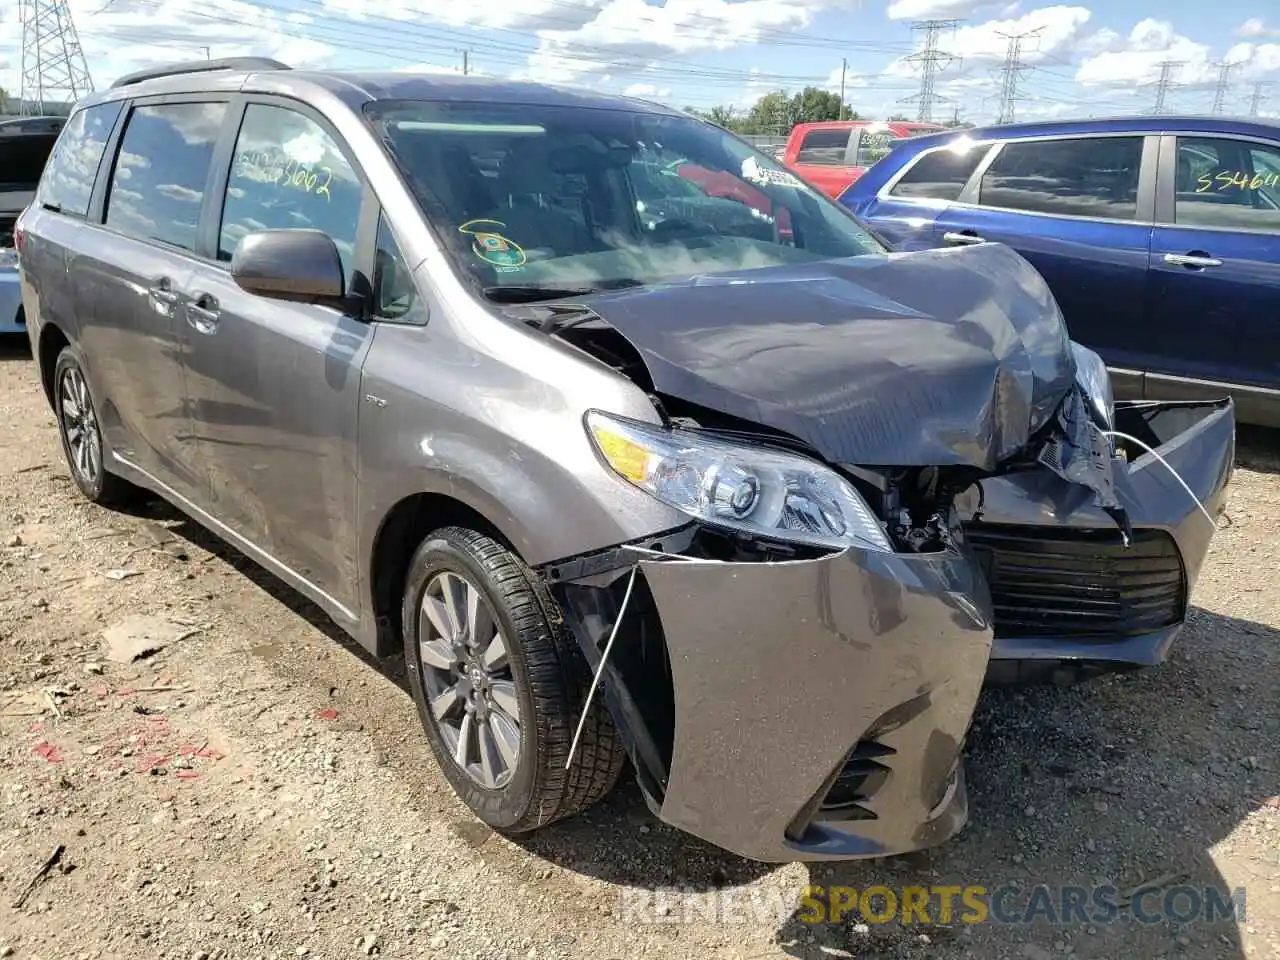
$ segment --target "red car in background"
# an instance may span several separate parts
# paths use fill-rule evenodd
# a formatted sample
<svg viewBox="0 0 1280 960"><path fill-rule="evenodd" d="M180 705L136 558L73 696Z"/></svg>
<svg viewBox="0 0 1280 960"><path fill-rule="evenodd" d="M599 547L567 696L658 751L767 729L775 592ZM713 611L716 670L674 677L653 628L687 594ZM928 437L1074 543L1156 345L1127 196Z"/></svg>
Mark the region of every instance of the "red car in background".
<svg viewBox="0 0 1280 960"><path fill-rule="evenodd" d="M792 172L833 198L837 198L869 167L889 152L898 140L945 129L940 124L922 122L853 120L797 124L792 130L783 155L783 162Z"/></svg>
<svg viewBox="0 0 1280 960"><path fill-rule="evenodd" d="M736 201L767 216L773 216L772 202L768 196L742 179L726 171L713 171L691 163L681 162L674 166L680 177L695 184L710 197ZM790 216L787 210L781 209L778 214L777 224L779 236L785 239L791 236Z"/></svg>

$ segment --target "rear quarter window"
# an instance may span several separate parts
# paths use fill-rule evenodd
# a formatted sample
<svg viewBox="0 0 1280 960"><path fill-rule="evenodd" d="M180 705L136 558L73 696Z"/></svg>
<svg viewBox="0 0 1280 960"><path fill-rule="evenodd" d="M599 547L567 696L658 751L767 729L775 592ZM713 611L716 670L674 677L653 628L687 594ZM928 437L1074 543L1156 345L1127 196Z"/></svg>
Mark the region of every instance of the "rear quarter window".
<svg viewBox="0 0 1280 960"><path fill-rule="evenodd" d="M39 202L68 214L82 217L87 215L94 185L107 142L123 107L122 101L94 105L77 111L68 121L52 152L44 171L39 194Z"/></svg>
<svg viewBox="0 0 1280 960"><path fill-rule="evenodd" d="M963 152L945 148L924 154L906 172L891 189L890 194L896 197L953 201L958 200L966 184L987 152L988 148L974 148Z"/></svg>
<svg viewBox="0 0 1280 960"><path fill-rule="evenodd" d="M805 133L797 154L796 163L837 166L846 164L845 159L852 129L823 130L819 129Z"/></svg>

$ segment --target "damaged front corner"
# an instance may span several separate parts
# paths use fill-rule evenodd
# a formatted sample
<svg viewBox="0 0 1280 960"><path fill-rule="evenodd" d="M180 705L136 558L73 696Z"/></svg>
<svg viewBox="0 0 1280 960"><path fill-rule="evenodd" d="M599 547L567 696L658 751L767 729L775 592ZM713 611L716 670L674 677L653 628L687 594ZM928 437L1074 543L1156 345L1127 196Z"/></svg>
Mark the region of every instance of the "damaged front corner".
<svg viewBox="0 0 1280 960"><path fill-rule="evenodd" d="M668 557L678 562L694 537L694 524L667 534L552 563L541 569L593 678L598 678L597 696L609 710L647 801L656 814L665 793L670 762L673 729L669 662L658 619L646 581L637 564L642 556ZM611 636L613 641L608 658L604 656Z"/></svg>
<svg viewBox="0 0 1280 960"><path fill-rule="evenodd" d="M849 549L817 558L766 563L640 561L640 566L662 624L672 673L674 734L669 780L659 816L668 823L748 858L771 862L880 856L933 846L962 828L967 811L960 757L987 665L991 642L991 601L972 564L955 551L903 556Z"/></svg>
<svg viewBox="0 0 1280 960"><path fill-rule="evenodd" d="M708 555L705 528L695 528L678 554L673 542L619 546L606 557L578 558L549 573L553 590L624 740L650 807L664 821L745 857L772 862L876 856L933 846L960 830L968 816L960 754L985 671L991 643L990 596L966 559L955 551L907 556L849 549L796 558L770 558L764 544L742 546L735 561ZM603 655L633 572L636 579L607 661Z"/></svg>

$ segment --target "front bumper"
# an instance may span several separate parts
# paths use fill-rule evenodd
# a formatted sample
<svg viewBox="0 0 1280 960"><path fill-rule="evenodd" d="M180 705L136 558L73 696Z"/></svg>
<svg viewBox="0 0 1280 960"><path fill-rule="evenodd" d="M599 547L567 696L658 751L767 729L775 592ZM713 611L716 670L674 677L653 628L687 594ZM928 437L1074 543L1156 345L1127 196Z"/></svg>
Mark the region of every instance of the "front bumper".
<svg viewBox="0 0 1280 960"><path fill-rule="evenodd" d="M960 548L932 554L880 554L851 549L814 559L731 561L690 558L693 527L638 545L554 565L545 571L590 668L602 675L602 689L652 810L667 823L750 859L771 862L879 857L933 846L952 837L968 820L961 750L991 663L1060 659L1133 660L1161 656L1185 616L1186 604L1216 527L1156 456L1145 454L1116 465L1116 491L1136 527L1133 583L1132 596L1113 603L1094 594L1116 589L1106 564L1085 574L1073 603L1040 607L1035 635L992 635L1010 616L1008 582L987 578L977 545L984 536L1018 534L1041 554L1040 585L1079 581L1061 576L1061 554L1088 558L1088 549L1058 550L1060 542L1095 544L1119 535L1111 518L1092 505L1093 493L1040 469L985 482L980 515L968 517ZM1117 408L1117 428L1149 443L1181 476L1212 518L1221 514L1234 457L1234 421L1230 401L1211 404L1130 404ZM1078 612L1115 605L1160 627L1132 636L1118 636L1112 628L1057 636L1054 628ZM1176 573L1177 598L1148 596L1150 565L1169 571ZM635 589L607 665L601 658L630 575ZM665 676L645 666L665 653Z"/></svg>
<svg viewBox="0 0 1280 960"><path fill-rule="evenodd" d="M979 519L964 524L970 547L982 558L994 601L993 679L1032 679L1028 661L1040 661L1050 668L1085 663L1095 672L1161 663L1185 621L1190 598L1225 503L1234 460L1235 422L1232 402L1118 402L1116 430L1138 437L1154 449L1160 458L1136 448L1128 464L1118 460L1114 474L1117 493L1135 528L1134 544L1125 548L1113 521L1092 503L1092 493L1041 469L982 481L984 501ZM1170 467L1187 483L1190 493L1175 478Z"/></svg>
<svg viewBox="0 0 1280 960"><path fill-rule="evenodd" d="M669 654L674 726L666 774L640 781L661 820L745 857L771 862L881 856L929 847L952 837L967 821L967 799L960 756L987 665L991 642L989 595L973 564L958 553L887 555L850 550L818 559L753 563L651 558L637 564ZM634 729L642 688L619 692L617 675L605 672L611 706L622 727ZM565 598L569 621L579 632L592 618L572 590ZM599 620L583 650L595 668L604 623ZM643 769L646 749L629 742Z"/></svg>

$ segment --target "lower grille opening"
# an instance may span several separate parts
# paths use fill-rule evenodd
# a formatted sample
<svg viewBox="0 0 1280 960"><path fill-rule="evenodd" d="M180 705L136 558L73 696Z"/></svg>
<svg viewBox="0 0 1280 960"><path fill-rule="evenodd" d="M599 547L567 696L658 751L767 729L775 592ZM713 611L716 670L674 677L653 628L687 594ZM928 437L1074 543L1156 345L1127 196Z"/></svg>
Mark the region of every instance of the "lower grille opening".
<svg viewBox="0 0 1280 960"><path fill-rule="evenodd" d="M850 752L832 784L819 804L813 821L850 820L875 820L878 816L865 805L873 799L876 793L885 783L892 771L886 760L896 754L894 750L874 740L862 740Z"/></svg>
<svg viewBox="0 0 1280 960"><path fill-rule="evenodd" d="M1126 548L1118 530L1068 530L980 524L965 527L965 538L983 568L993 597L995 638L1033 638L1113 639L1152 632L1176 623L1184 614L1186 602L1185 578L1181 558L1173 538L1163 530L1135 529L1131 544Z"/></svg>

